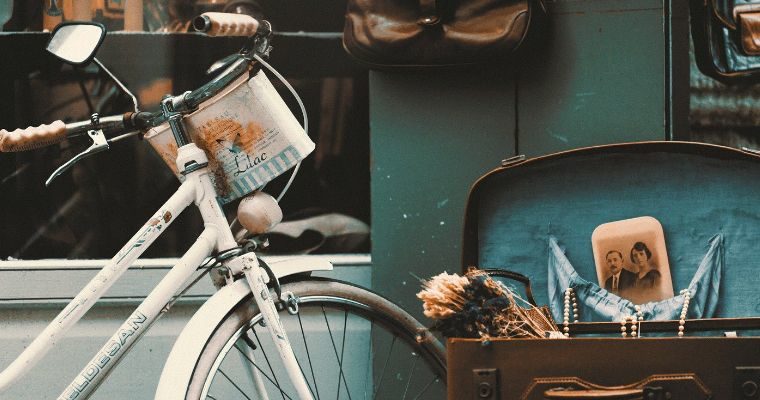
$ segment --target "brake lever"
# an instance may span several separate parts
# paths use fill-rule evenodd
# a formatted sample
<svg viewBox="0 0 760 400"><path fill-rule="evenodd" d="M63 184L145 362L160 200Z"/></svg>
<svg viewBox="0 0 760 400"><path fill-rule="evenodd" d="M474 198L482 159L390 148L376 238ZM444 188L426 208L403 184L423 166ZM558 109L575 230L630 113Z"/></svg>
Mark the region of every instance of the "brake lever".
<svg viewBox="0 0 760 400"><path fill-rule="evenodd" d="M207 69L206 74L208 75L212 75L229 66L235 61L243 55L236 53L225 57L215 62Z"/></svg>
<svg viewBox="0 0 760 400"><path fill-rule="evenodd" d="M53 180L69 169L77 162L87 157L110 149L110 145L101 128L97 130L88 130L88 137L94 142L85 150L78 154L56 169L46 181L44 186L49 186Z"/></svg>

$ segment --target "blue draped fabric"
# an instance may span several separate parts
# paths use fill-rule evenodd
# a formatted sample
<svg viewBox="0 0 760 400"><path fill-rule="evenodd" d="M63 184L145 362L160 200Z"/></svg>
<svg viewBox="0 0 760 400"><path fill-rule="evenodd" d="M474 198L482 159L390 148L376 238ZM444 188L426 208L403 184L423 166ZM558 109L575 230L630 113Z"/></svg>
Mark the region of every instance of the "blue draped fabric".
<svg viewBox="0 0 760 400"><path fill-rule="evenodd" d="M548 287L549 303L556 321L563 321L564 293L568 287L574 289L579 305L580 321L618 321L626 316L635 315L635 304L608 291L596 284L583 279L575 270L560 247L555 237L549 237ZM708 318L714 316L718 305L718 298L724 261L723 252L723 239L720 234L710 238L709 247L687 289L690 291L690 300L687 318ZM644 320L667 320L678 319L684 302L684 296L680 294L674 297L660 301L647 303L640 305ZM680 292L680 288L673 289Z"/></svg>

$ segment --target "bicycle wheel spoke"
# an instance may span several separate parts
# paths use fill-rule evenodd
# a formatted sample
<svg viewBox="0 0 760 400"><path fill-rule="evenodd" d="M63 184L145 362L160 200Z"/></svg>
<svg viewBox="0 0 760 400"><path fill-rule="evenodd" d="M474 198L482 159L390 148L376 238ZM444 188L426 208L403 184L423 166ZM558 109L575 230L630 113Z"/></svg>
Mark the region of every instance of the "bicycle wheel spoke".
<svg viewBox="0 0 760 400"><path fill-rule="evenodd" d="M316 377L315 379L314 369L310 355L310 353L305 335L305 331L303 325L300 313L300 311L297 315L301 332L301 334L306 352L307 357L314 385L317 400L320 399L317 382Z"/></svg>
<svg viewBox="0 0 760 400"><path fill-rule="evenodd" d="M251 328L255 336L266 362L275 381L276 385L279 389L284 400L285 400L285 394L280 385L276 375L273 369L268 357L255 328L256 327Z"/></svg>
<svg viewBox="0 0 760 400"><path fill-rule="evenodd" d="M377 398L377 393L380 389L383 378L391 355L397 338L398 337L394 336L392 342L382 369L381 371L381 375L379 379L373 395L373 398Z"/></svg>
<svg viewBox="0 0 760 400"><path fill-rule="evenodd" d="M423 390L416 396L415 396L413 400L418 400L433 384L438 382L440 378L436 376L423 388Z"/></svg>
<svg viewBox="0 0 760 400"><path fill-rule="evenodd" d="M301 312L292 316L283 308L277 311L296 354L296 364L285 366L280 358L276 340L270 340L263 318L250 296L239 303L229 316L221 320L200 358L188 389L188 399L204 399L208 400L259 399L260 395L270 399L298 400L289 377L300 373L305 379L309 395L316 400L362 400L373 399L423 400L445 397L445 368L443 346L436 342L420 342L415 339L422 325L389 301L367 290L335 281L319 279L286 283L283 287L298 297ZM296 343L300 335L303 347ZM235 382L215 384L226 380Z"/></svg>
<svg viewBox="0 0 760 400"><path fill-rule="evenodd" d="M370 349L368 352L368 356L366 364L367 364L367 370L365 374L365 379L364 388L363 399L366 400L368 384L372 376L371 371L372 373L372 361L375 355L373 343L371 339L374 328L374 321L369 321L370 323L369 335L370 339L368 344L369 344Z"/></svg>
<svg viewBox="0 0 760 400"><path fill-rule="evenodd" d="M342 364L340 358L338 354L337 348L334 337L332 333L332 329L331 328L325 312L324 306L321 306L322 312L328 331L334 352L339 365L339 377L338 394L339 396L340 390L340 382L341 376L345 382L345 377L343 371ZM351 400L351 395L347 385L346 384L346 389L349 400Z"/></svg>
<svg viewBox="0 0 760 400"><path fill-rule="evenodd" d="M236 343L234 346L247 361L254 367L273 385L280 391L282 395L288 398L286 399L292 400L292 398L286 393L284 391L274 380L261 369L261 367L248 357L248 356Z"/></svg>
<svg viewBox="0 0 760 400"><path fill-rule="evenodd" d="M220 367L218 370L234 387L248 400L253 400L230 378Z"/></svg>
<svg viewBox="0 0 760 400"><path fill-rule="evenodd" d="M269 362L263 347L261 347L261 342L258 337L254 327L254 333L256 336L263 353L268 364L269 364ZM313 398L314 392L306 379L305 381L310 392ZM298 360L296 360L296 362L302 375L305 376L304 372ZM281 392L281 394L285 395L284 391L282 389L279 385L279 383L277 383L277 387ZM276 381L276 375L274 375L274 371L273 371L270 363L269 367L272 372L272 373ZM244 338L247 337L244 334ZM252 348L256 348L254 347L252 346ZM250 338L247 339L250 340Z"/></svg>
<svg viewBox="0 0 760 400"><path fill-rule="evenodd" d="M416 365L417 362L419 357L415 354L413 353L414 358L412 366L410 370L408 379L405 387L404 394L402 399L406 399L406 395L408 392L409 387L411 383L412 378L414 374Z"/></svg>
<svg viewBox="0 0 760 400"><path fill-rule="evenodd" d="M345 344L346 334L347 321L348 313L344 309L344 316L343 331L341 349L339 361L340 371L341 369L341 374L339 374L338 389L338 393L335 400L339 400L340 396L340 387L343 368L342 368L344 357ZM344 381L346 385L346 389L348 393L347 382ZM349 397L350 399L350 392Z"/></svg>

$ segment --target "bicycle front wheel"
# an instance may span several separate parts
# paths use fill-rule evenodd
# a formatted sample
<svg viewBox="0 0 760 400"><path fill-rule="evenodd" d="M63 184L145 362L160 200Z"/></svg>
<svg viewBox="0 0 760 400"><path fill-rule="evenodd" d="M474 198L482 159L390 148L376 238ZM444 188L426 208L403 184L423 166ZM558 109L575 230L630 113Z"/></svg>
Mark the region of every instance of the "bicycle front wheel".
<svg viewBox="0 0 760 400"><path fill-rule="evenodd" d="M310 390L314 399L441 399L446 397L446 372L444 348L419 322L390 301L365 289L341 282L315 279L282 285L283 292L292 292L298 299L299 310L295 315L283 310L279 314ZM289 380L260 313L249 295L220 323L199 357L188 388L187 399L299 399Z"/></svg>

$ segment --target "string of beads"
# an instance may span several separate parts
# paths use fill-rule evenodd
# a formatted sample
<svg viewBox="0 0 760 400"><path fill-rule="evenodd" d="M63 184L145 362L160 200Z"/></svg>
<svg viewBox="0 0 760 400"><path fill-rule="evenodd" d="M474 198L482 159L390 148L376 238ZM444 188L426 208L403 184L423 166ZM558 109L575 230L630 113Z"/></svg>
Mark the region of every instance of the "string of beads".
<svg viewBox="0 0 760 400"><path fill-rule="evenodd" d="M577 299L574 290L571 288L567 288L565 292L564 299L563 324L563 332L564 336L569 337L570 309L571 304L572 306L573 323L577 323L579 320L579 313Z"/></svg>
<svg viewBox="0 0 760 400"><path fill-rule="evenodd" d="M567 288L564 293L563 328L563 335L569 338L570 334L569 324L571 320L570 318L572 309L572 321L575 323L579 322L579 311L577 299L575 292L572 288ZM644 319L642 309L640 305L635 305L636 314L632 316L626 316L622 318L620 322L621 326L620 330L622 337L633 337L631 338L641 337L641 323ZM679 320L678 337L684 337L686 319L690 301L691 293L687 288L680 291L684 299Z"/></svg>
<svg viewBox="0 0 760 400"><path fill-rule="evenodd" d="M678 335L679 338L684 336L685 330L685 323L691 295L689 289L684 289L679 292L684 298L684 300L679 320Z"/></svg>

